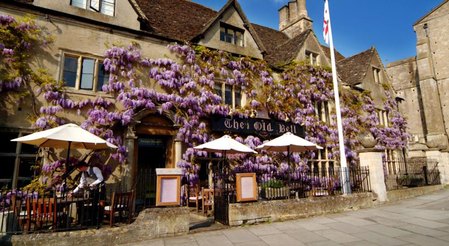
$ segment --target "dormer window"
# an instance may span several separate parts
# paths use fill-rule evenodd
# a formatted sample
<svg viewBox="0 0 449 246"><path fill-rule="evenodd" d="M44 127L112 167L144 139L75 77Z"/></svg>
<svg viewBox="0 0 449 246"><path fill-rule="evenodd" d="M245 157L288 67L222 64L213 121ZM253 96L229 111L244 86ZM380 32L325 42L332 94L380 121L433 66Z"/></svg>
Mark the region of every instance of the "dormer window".
<svg viewBox="0 0 449 246"><path fill-rule="evenodd" d="M115 1L117 0L71 0L70 4L73 6L101 13L106 15L113 16L114 16L115 12Z"/></svg>
<svg viewBox="0 0 449 246"><path fill-rule="evenodd" d="M239 46L243 47L244 42L243 38L244 30L224 23L220 23L220 40L229 43Z"/></svg>

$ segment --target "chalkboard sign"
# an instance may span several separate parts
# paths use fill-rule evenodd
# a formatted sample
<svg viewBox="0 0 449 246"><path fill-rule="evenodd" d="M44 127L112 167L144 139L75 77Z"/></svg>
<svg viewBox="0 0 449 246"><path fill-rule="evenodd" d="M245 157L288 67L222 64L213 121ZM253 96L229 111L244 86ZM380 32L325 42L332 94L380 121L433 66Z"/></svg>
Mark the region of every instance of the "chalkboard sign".
<svg viewBox="0 0 449 246"><path fill-rule="evenodd" d="M258 197L257 196L257 189L256 174L254 173L237 173L236 176L237 199L237 202L253 201L257 201Z"/></svg>

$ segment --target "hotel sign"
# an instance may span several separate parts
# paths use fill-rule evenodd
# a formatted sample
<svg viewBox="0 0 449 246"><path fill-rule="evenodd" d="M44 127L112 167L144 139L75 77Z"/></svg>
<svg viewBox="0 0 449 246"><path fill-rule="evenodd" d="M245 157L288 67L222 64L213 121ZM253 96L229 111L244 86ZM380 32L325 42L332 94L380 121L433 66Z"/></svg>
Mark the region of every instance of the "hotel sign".
<svg viewBox="0 0 449 246"><path fill-rule="evenodd" d="M301 137L305 137L304 128L300 125L287 122L274 120L253 118L213 118L211 121L211 128L213 131L230 132L234 132L246 134L258 135L264 137L268 137L279 136L287 132L290 132Z"/></svg>

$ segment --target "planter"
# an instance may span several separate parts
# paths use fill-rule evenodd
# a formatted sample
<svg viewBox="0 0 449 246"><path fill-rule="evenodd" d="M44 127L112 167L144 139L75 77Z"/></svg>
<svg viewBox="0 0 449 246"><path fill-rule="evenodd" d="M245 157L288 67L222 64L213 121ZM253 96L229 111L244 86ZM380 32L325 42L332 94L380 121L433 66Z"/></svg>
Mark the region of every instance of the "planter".
<svg viewBox="0 0 449 246"><path fill-rule="evenodd" d="M285 187L277 188L266 187L268 188L262 188L261 193L261 197L269 200L276 199L288 198L289 196L289 188Z"/></svg>

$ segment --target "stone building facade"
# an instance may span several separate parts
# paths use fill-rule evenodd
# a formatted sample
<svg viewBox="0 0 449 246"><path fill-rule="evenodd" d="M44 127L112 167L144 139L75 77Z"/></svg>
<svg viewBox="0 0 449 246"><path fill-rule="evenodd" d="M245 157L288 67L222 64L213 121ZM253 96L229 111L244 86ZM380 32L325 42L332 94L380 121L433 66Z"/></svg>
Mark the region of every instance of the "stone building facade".
<svg viewBox="0 0 449 246"><path fill-rule="evenodd" d="M47 49L38 55L37 60L32 64L34 68L45 68L54 79L65 81L67 95L74 100L94 99L99 95L107 97L100 89L108 75L103 73L104 50L109 45L139 42L143 56L150 58L166 57L174 59L166 45L174 43L190 43L202 45L210 49L225 51L238 56L247 56L256 60L263 59L274 67L294 61L305 61L323 67L330 67L329 48L321 45L312 29L311 20L308 16L305 0L290 1L287 6L280 9L280 31L251 23L246 17L238 2L234 0L229 0L218 12L190 1L182 0L130 0L126 1L110 0L101 0L99 9L91 0L78 1L30 0L26 1L7 0L0 2L0 14L20 17L33 14L37 23L45 27L50 34L54 36L54 43ZM155 168L174 167L186 149L176 136L178 128L172 119L150 110L139 112L132 116L132 122L124 134L124 142L128 152L126 164L116 168L110 182L121 183L125 189L133 189L138 181L137 176L149 170L154 172ZM31 172L24 172L36 158L34 149L19 143L12 145L9 140L33 131L32 125L25 120L31 111L28 101L9 103L5 101L0 113L0 126L1 142L0 157L5 168L0 177L2 185L16 187L20 186L20 180L30 177ZM379 81L388 79L376 50L372 48L347 59L337 53L338 64L342 71L339 79L345 86L354 90L369 90L374 93L376 107L382 115L383 106L381 102L384 96ZM227 106L247 105L246 95L238 95L238 90L223 83L220 89L224 96L228 87L232 99ZM318 153L319 164L317 168L327 167L334 163L335 159L329 159L328 153ZM64 117L75 123L81 123L86 115L65 113ZM84 72L83 67L92 67L92 80L86 81L81 79ZM37 99L40 105L45 101L40 94ZM334 106L327 104L328 109Z"/></svg>
<svg viewBox="0 0 449 246"><path fill-rule="evenodd" d="M449 44L448 45L449 33L448 29L449 21L449 1L445 0L438 6L414 23L413 28L416 34L416 56L388 64L386 68L398 96L404 99L400 106L400 110L407 117L410 136L408 147L408 158L426 158L438 161L438 167L442 175L442 183L448 183L449 161L448 131L449 127L449 64L447 60Z"/></svg>

